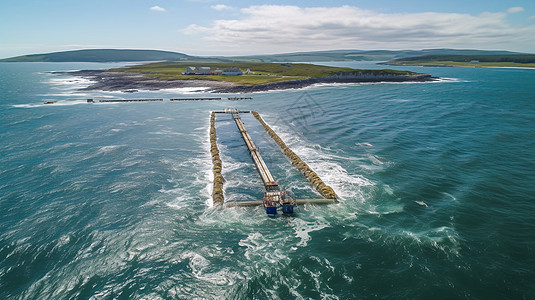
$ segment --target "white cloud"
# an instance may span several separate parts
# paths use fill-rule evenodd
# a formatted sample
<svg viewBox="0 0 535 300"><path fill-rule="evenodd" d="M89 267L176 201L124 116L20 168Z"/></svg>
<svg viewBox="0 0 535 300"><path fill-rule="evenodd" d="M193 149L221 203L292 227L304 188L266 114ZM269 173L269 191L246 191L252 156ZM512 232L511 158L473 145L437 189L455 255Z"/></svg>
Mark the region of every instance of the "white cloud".
<svg viewBox="0 0 535 300"><path fill-rule="evenodd" d="M219 11L229 10L233 10L234 9L233 7L222 4L219 4L211 6L212 9Z"/></svg>
<svg viewBox="0 0 535 300"><path fill-rule="evenodd" d="M522 7L512 7L508 9L507 12L508 13L513 14L511 13L516 13L523 12L524 10L524 8Z"/></svg>
<svg viewBox="0 0 535 300"><path fill-rule="evenodd" d="M229 50L259 52L278 52L299 50L342 49L350 48L357 49L410 49L436 47L451 47L489 49L509 49L516 45L518 50L535 51L535 26L510 25L506 22L507 13L492 13L486 12L476 16L454 13L404 13L388 14L362 9L352 6L303 8L295 6L263 5L240 9L241 18L212 21L211 26L201 26L193 24L182 30L183 33L201 35L205 40ZM517 7L508 11L518 11Z"/></svg>
<svg viewBox="0 0 535 300"><path fill-rule="evenodd" d="M531 16L530 15L529 19L535 19L535 15Z"/></svg>
<svg viewBox="0 0 535 300"><path fill-rule="evenodd" d="M163 12L167 10L166 9L159 6L154 6L150 8L150 10Z"/></svg>
<svg viewBox="0 0 535 300"><path fill-rule="evenodd" d="M211 29L207 27L200 26L195 24L192 24L190 25L184 29L181 30L183 33L192 35L197 34L201 34L207 32L209 32Z"/></svg>

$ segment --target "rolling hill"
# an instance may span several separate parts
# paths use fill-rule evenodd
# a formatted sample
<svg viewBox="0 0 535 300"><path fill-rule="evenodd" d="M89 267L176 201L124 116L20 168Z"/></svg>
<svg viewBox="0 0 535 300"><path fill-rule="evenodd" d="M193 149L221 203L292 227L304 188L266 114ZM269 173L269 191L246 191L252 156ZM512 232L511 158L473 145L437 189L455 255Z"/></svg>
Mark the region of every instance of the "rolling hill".
<svg viewBox="0 0 535 300"><path fill-rule="evenodd" d="M308 62L331 61L388 61L402 58L429 55L515 55L520 53L505 51L464 50L452 49L424 49L422 50L343 50L323 51L301 52L281 54L226 57L224 58L236 61L265 62Z"/></svg>
<svg viewBox="0 0 535 300"><path fill-rule="evenodd" d="M179 61L202 62L246 62L250 63L285 62L310 62L333 61L390 61L403 58L411 57L437 55L518 55L523 53L504 51L464 50L450 49L399 50L343 50L321 51L301 52L266 55L201 57L187 55L182 53L156 50L103 49L86 49L84 50L79 50L27 55L3 59L0 62L108 62L131 61Z"/></svg>
<svg viewBox="0 0 535 300"><path fill-rule="evenodd" d="M174 61L181 60L188 60L194 58L194 57L181 53L167 51L151 50L138 50L116 49L87 49L83 50L79 50L28 55L14 57L0 60L3 62L107 62L130 61L166 61L170 60Z"/></svg>
<svg viewBox="0 0 535 300"><path fill-rule="evenodd" d="M518 54L512 55L502 54L500 55L428 55L422 56L401 58L387 62L386 64L393 65L412 65L435 66L459 66L482 67L508 67L531 68L535 68L535 54Z"/></svg>

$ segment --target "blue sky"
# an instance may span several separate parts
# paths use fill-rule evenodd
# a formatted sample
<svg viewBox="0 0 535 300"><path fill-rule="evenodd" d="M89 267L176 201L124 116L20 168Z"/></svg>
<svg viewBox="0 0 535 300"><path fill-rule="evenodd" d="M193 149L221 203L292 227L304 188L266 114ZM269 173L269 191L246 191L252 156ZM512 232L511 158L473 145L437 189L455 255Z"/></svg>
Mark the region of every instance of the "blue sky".
<svg viewBox="0 0 535 300"><path fill-rule="evenodd" d="M90 48L157 49L181 52L192 55L241 55L341 49L407 49L444 48L504 50L535 53L535 1L458 0L440 1L419 0L353 1L285 1L137 0L95 0L91 1L41 0L1 0L0 5L0 58L26 54Z"/></svg>

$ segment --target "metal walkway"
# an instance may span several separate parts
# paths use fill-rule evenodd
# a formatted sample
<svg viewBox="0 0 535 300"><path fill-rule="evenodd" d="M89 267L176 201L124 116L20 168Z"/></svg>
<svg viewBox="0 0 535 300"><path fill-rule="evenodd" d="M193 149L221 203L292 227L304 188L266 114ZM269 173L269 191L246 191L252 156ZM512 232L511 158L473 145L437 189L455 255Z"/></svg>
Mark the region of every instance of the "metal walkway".
<svg viewBox="0 0 535 300"><path fill-rule="evenodd" d="M265 186L272 185L275 181L266 165L259 152L252 140L243 123L238 112L231 114L248 148L250 154L260 175Z"/></svg>

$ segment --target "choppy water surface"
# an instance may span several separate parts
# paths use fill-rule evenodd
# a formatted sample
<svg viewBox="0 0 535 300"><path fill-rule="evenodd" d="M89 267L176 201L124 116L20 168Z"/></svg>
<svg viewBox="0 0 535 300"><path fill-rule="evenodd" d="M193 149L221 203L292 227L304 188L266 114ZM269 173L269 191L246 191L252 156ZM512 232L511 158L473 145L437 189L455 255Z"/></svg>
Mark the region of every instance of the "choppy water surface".
<svg viewBox="0 0 535 300"><path fill-rule="evenodd" d="M535 187L535 70L403 67L445 78L435 83L338 85L318 86L300 90L256 93L253 101L230 101L86 104L85 98L165 98L200 95L194 90L143 91L136 93L78 92L88 81L61 75L51 75L45 71L105 68L115 65L91 64L5 63L0 64L0 209L0 298L17 299L355 299L531 299L535 293ZM258 111L287 144L341 197L339 205L298 207L294 217L267 218L261 208L218 209L211 206L211 162L208 136L209 112L230 107ZM263 187L232 119L221 114L216 120L225 179L225 196L228 201L255 200L262 196ZM252 115L242 117L271 171L283 187L302 199L319 196L289 162ZM362 67L364 63L344 62L345 66ZM43 105L43 101L58 101L53 105Z"/></svg>

